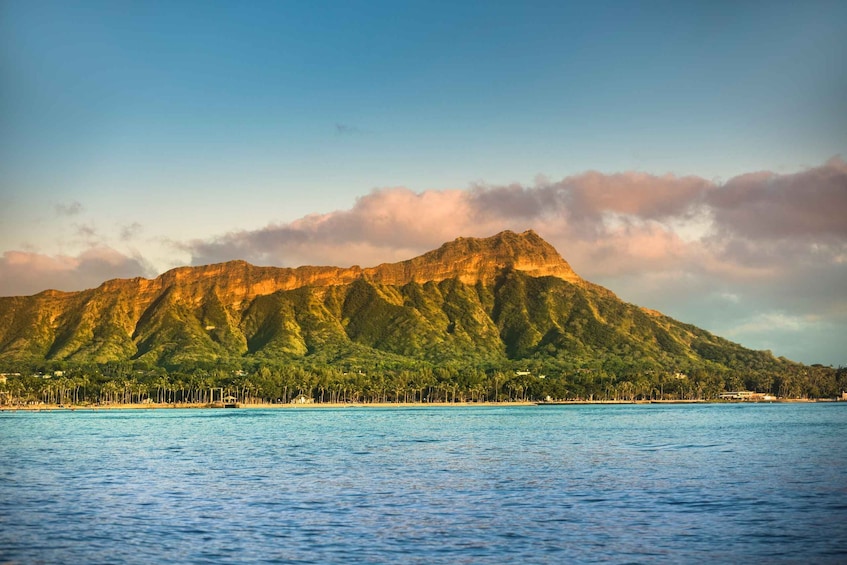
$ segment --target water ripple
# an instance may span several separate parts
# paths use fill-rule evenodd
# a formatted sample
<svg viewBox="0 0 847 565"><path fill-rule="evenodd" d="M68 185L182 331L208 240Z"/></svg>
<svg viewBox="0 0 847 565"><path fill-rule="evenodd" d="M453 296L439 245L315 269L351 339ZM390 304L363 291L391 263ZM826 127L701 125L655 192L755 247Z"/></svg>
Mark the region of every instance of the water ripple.
<svg viewBox="0 0 847 565"><path fill-rule="evenodd" d="M0 562L245 563L419 563L700 562L800 562L841 563L847 561L847 460L842 444L847 431L847 410L840 407L802 405L769 407L705 406L592 406L393 410L276 411L272 410L17 413L0 415Z"/></svg>

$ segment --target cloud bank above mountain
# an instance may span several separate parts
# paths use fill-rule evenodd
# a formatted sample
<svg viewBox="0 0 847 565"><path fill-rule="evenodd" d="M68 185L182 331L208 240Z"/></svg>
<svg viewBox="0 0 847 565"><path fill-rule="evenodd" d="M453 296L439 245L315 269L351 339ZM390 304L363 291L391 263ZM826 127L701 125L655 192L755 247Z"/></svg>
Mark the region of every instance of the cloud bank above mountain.
<svg viewBox="0 0 847 565"><path fill-rule="evenodd" d="M486 236L505 229L538 231L589 278L648 272L686 270L742 282L792 274L796 268L844 264L847 247L847 164L836 157L822 166L787 175L765 172L746 174L720 184L697 177L657 176L633 172L608 175L592 172L532 186L477 186L471 189L416 192L401 187L376 190L358 199L352 209L307 216L296 221L255 230L228 233L210 240L196 240L180 245L191 255L193 264L205 264L239 258L262 264L283 265L372 263L406 258L459 236Z"/></svg>

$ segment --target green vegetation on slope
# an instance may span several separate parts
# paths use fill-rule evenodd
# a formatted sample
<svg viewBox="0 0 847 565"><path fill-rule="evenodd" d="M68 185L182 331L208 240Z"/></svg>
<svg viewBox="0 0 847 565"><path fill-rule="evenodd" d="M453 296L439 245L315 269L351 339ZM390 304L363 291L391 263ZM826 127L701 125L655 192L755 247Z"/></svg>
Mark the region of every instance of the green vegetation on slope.
<svg viewBox="0 0 847 565"><path fill-rule="evenodd" d="M44 296L35 306L19 299L0 301L1 313L15 330L0 333L0 364L4 371L23 373L16 384L30 400L63 398L81 382L75 398L98 399L161 397L163 391L179 401L202 398L211 386L239 390L239 396L286 402L298 393L314 398L403 400L591 398L598 399L713 398L726 390L750 389L782 396L835 396L844 385L834 369L808 367L745 348L704 331L623 302L602 288L505 269L492 284L465 284L456 279L391 286L360 278L349 284L321 287L308 286L255 297L236 308L213 289L197 300L186 300L171 286L146 307L133 325L128 296L90 291L73 296L73 301L53 317L43 303L59 299ZM31 380L31 373L51 374L57 370L67 373L56 379Z"/></svg>

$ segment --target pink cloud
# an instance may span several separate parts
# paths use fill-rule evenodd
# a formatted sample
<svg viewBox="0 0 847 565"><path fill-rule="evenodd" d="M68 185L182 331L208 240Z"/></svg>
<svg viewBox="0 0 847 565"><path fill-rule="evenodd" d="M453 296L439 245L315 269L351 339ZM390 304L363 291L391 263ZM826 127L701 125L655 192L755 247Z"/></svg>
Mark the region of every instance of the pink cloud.
<svg viewBox="0 0 847 565"><path fill-rule="evenodd" d="M724 232L753 239L814 238L847 238L847 163L836 157L822 166L787 175L779 175L769 172L752 173L733 178L722 187L709 193L707 201L718 225Z"/></svg>
<svg viewBox="0 0 847 565"><path fill-rule="evenodd" d="M403 259L428 250L459 236L487 236L504 229L523 230L533 228L551 242L585 277L611 275L648 269L681 268L742 278L770 276L793 254L803 255L805 247L778 245L787 255L774 254L775 243L787 236L804 236L832 252L821 252L819 258L845 252L837 243L843 241L847 224L841 220L847 205L847 164L836 158L822 166L792 175L761 173L737 177L721 186L695 176L653 175L631 172L608 175L591 172L536 186L477 187L467 191L454 190L414 192L406 188L381 189L359 198L351 209L305 217L285 225L272 225L260 230L229 233L211 241L194 241L185 246L197 264L240 258L263 264L294 266L301 264L365 265ZM681 237L678 226L693 222L703 225L700 238Z"/></svg>
<svg viewBox="0 0 847 565"><path fill-rule="evenodd" d="M455 190L416 193L406 188L389 188L375 191L358 199L352 209L317 215L309 215L286 225L271 225L260 230L233 232L211 241L192 241L184 247L192 253L194 265L240 258L262 264L293 266L303 264L366 265L408 258L462 235L490 235L511 226L504 226L501 218L480 219L468 192Z"/></svg>
<svg viewBox="0 0 847 565"><path fill-rule="evenodd" d="M570 193L569 204L571 213L578 216L595 216L608 212L630 215L644 219L657 219L667 217L685 215L700 202L701 198L713 185L704 179L692 176L678 177L671 175L658 176L636 172L630 172L606 175L594 171L565 179L558 184Z"/></svg>
<svg viewBox="0 0 847 565"><path fill-rule="evenodd" d="M25 295L33 294L47 289L68 290L77 290L99 286L104 280L149 275L149 269L140 258L127 256L109 247L94 247L76 256L58 255L54 256L22 251L6 251L0 259L0 296Z"/></svg>
<svg viewBox="0 0 847 565"><path fill-rule="evenodd" d="M308 234L311 239L327 241L349 240L351 236L383 245L419 246L448 238L458 228L467 228L472 211L469 204L466 192L457 190L414 192L406 188L392 188L374 191L366 196L358 198L352 209L328 214L308 216L292 223L287 227ZM460 221L459 227L454 223Z"/></svg>
<svg viewBox="0 0 847 565"><path fill-rule="evenodd" d="M582 265L594 276L613 276L628 273L672 269L677 269L686 264L689 258L699 254L696 244L687 243L671 230L657 222L640 222L636 223L626 223L612 229L606 229L594 240L577 240L571 248L572 257L570 261L575 264Z"/></svg>

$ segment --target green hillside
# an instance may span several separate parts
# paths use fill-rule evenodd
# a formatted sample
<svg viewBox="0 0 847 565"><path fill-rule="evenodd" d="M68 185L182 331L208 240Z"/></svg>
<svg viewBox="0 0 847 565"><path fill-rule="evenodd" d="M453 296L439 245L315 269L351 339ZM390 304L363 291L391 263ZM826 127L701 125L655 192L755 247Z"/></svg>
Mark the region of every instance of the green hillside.
<svg viewBox="0 0 847 565"><path fill-rule="evenodd" d="M203 268L187 269L152 280L111 281L96 289L75 293L46 292L30 297L0 298L0 366L6 369L122 366L180 373L202 370L257 371L263 367L297 367L305 371L447 371L456 382L464 374L519 373L553 378L567 376L573 391L602 391L606 383L628 383L641 397L669 387L694 394L744 388L801 394L808 374L801 365L735 344L695 327L621 301L612 292L578 278L552 248L533 233L506 233L483 240L463 239L405 264L386 265L345 280L327 278L320 269L306 275L321 282L292 285L271 268L255 268L242 262L215 266L212 277ZM280 290L250 293L248 288L264 288L271 276ZM837 393L835 380L826 380L816 389ZM469 271L455 265L467 263Z"/></svg>

